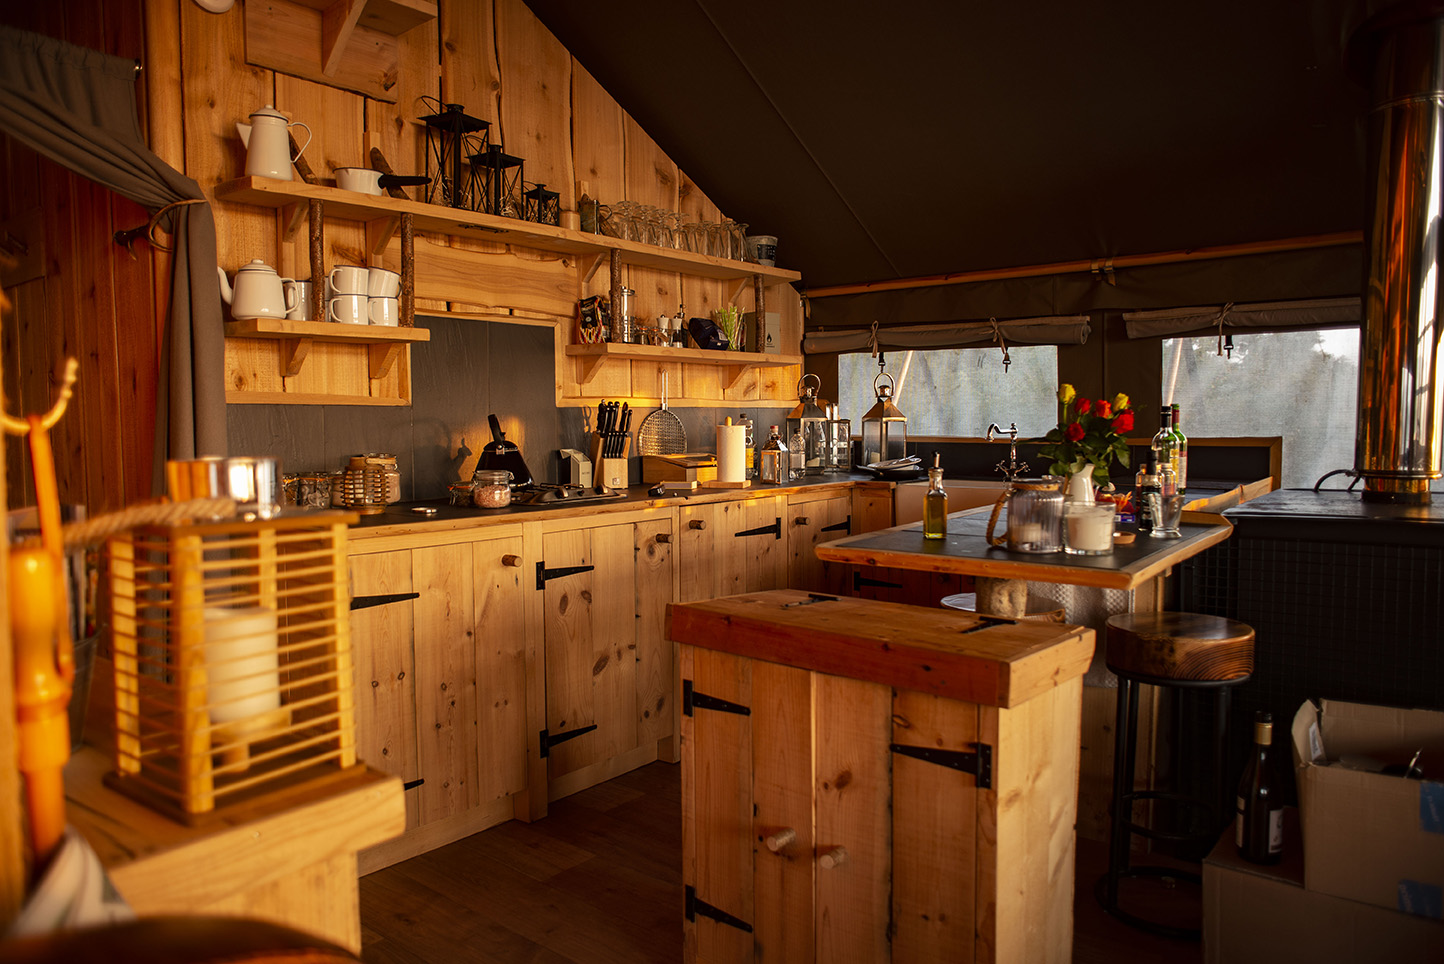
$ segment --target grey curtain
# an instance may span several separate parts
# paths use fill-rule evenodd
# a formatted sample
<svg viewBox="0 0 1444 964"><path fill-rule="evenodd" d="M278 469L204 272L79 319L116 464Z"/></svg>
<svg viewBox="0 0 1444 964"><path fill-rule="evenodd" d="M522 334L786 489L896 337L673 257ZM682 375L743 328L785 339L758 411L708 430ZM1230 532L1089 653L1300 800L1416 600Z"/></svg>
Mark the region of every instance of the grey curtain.
<svg viewBox="0 0 1444 964"><path fill-rule="evenodd" d="M1250 329L1273 330L1292 328L1313 328L1362 324L1361 298L1342 298L1218 305L1147 311L1127 312L1122 315L1130 338L1178 336L1184 334L1227 334L1230 329Z"/></svg>
<svg viewBox="0 0 1444 964"><path fill-rule="evenodd" d="M169 166L149 150L140 129L135 107L135 62L0 25L0 128L54 161L156 212L175 202L205 198L198 184ZM224 375L224 337L217 271L215 226L209 203L192 203L172 208L161 223L174 236L170 309L159 394L158 460L226 454Z"/></svg>
<svg viewBox="0 0 1444 964"><path fill-rule="evenodd" d="M1090 332L1088 315L1075 316L898 326L885 326L874 323L871 327L807 332L803 340L803 351L810 354L842 352L962 348L996 344L1047 345L1084 344Z"/></svg>

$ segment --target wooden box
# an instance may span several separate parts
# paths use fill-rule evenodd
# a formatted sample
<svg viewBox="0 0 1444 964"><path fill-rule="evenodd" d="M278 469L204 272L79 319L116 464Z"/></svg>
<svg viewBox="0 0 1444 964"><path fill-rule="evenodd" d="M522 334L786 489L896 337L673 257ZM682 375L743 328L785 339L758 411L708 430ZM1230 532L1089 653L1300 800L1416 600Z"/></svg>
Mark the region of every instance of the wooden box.
<svg viewBox="0 0 1444 964"><path fill-rule="evenodd" d="M662 455L644 455L642 459L643 483L650 484L668 481L705 482L717 479L717 464L715 456L708 453L694 454Z"/></svg>
<svg viewBox="0 0 1444 964"><path fill-rule="evenodd" d="M1082 675L1092 657L1094 633L1089 629L778 589L669 607L669 637L681 645L685 961L896 962L1070 961Z"/></svg>

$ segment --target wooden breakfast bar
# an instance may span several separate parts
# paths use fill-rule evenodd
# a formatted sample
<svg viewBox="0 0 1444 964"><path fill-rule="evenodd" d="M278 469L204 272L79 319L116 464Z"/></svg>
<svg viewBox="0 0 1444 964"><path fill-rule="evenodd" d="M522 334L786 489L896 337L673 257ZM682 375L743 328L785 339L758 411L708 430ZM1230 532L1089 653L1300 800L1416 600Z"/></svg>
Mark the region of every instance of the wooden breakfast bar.
<svg viewBox="0 0 1444 964"><path fill-rule="evenodd" d="M989 509L984 507L950 515L945 539L924 539L920 522L843 538L816 546L817 557L828 562L967 575L978 581L980 609L996 616L1021 616L1025 610L1027 582L1031 581L1099 588L1137 591L1135 611L1157 610L1161 596L1157 583L1174 565L1228 538L1233 527L1221 516L1204 513L1185 513L1180 538L1164 539L1139 534L1130 544L1115 544L1112 553L1092 557L1061 552L1042 554L1019 553L990 545L986 538ZM994 606L983 606L984 595L996 601Z"/></svg>

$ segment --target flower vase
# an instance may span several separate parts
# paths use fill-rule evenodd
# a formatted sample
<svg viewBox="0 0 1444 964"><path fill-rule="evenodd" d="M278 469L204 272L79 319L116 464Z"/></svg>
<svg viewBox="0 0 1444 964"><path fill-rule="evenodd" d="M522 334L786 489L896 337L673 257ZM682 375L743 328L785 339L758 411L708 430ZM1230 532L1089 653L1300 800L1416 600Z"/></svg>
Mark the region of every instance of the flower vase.
<svg viewBox="0 0 1444 964"><path fill-rule="evenodd" d="M1066 501L1070 503L1085 504L1091 504L1095 502L1093 481L1094 465L1086 463L1083 468L1069 476L1066 492Z"/></svg>

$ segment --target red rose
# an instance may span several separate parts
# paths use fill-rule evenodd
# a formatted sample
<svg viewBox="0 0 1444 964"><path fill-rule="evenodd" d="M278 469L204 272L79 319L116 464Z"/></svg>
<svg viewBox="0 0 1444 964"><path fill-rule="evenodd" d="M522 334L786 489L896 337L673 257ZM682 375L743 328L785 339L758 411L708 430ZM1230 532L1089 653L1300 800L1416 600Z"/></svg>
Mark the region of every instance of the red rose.
<svg viewBox="0 0 1444 964"><path fill-rule="evenodd" d="M1113 421L1114 430L1120 433L1126 433L1130 431L1134 428L1134 413L1130 410L1126 410L1119 413Z"/></svg>
<svg viewBox="0 0 1444 964"><path fill-rule="evenodd" d="M1089 399L1081 398L1077 402L1077 411L1079 415L1088 413L1091 409L1091 403Z"/></svg>
<svg viewBox="0 0 1444 964"><path fill-rule="evenodd" d="M1064 435L1067 440L1076 442L1082 439L1085 435L1085 431L1079 422L1069 423L1065 430Z"/></svg>
<svg viewBox="0 0 1444 964"><path fill-rule="evenodd" d="M1112 408L1111 403L1106 400L1100 399L1097 404L1097 415L1102 418L1107 419L1112 417Z"/></svg>

